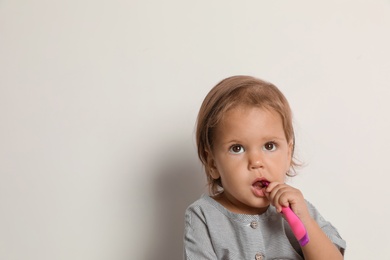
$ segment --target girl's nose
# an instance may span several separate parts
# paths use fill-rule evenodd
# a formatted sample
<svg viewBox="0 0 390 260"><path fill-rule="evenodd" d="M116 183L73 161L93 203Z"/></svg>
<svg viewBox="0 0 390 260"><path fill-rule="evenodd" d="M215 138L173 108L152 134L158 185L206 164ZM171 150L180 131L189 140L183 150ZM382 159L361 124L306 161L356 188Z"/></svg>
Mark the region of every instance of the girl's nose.
<svg viewBox="0 0 390 260"><path fill-rule="evenodd" d="M261 161L257 160L253 162L250 164L250 169L254 169L261 168L262 166L262 165Z"/></svg>
<svg viewBox="0 0 390 260"><path fill-rule="evenodd" d="M254 152L256 153L252 153L249 158L249 165L248 165L250 169L255 169L264 167L263 166L263 159L260 152Z"/></svg>

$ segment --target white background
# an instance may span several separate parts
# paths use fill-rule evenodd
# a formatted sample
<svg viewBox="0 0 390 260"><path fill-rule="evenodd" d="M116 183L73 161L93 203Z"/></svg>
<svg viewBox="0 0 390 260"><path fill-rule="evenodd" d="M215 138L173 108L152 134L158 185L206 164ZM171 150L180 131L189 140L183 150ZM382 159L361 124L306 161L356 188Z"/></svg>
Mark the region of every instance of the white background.
<svg viewBox="0 0 390 260"><path fill-rule="evenodd" d="M2 0L0 4L0 260L43 260L62 259L83 260L182 259L183 215L186 207L205 191L205 180L197 157L194 139L194 125L200 104L210 88L225 77L238 74L249 74L272 82L283 91L293 107L297 139L297 155L306 165L291 182L335 225L347 243L346 259L389 259L389 228L390 122L388 114L390 110L390 0L308 1L227 1L223 0L183 1L82 0L64 1L20 1Z"/></svg>

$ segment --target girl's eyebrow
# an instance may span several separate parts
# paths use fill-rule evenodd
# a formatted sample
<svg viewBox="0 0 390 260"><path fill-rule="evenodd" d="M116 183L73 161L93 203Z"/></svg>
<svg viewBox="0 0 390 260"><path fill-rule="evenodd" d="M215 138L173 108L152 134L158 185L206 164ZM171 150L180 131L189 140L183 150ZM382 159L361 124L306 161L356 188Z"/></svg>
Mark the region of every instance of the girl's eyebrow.
<svg viewBox="0 0 390 260"><path fill-rule="evenodd" d="M267 136L262 138L262 142L277 141L284 141L285 139L285 137L283 135L282 137L278 136ZM238 139L234 138L235 139L231 139L223 140L222 144L224 145L233 144L240 144L244 141L239 141Z"/></svg>
<svg viewBox="0 0 390 260"><path fill-rule="evenodd" d="M264 138L271 141L274 140L282 141L286 138L284 136L282 137L272 136L274 137Z"/></svg>
<svg viewBox="0 0 390 260"><path fill-rule="evenodd" d="M222 142L223 145L231 144L235 144L242 143L236 139L231 139L233 140L230 140Z"/></svg>

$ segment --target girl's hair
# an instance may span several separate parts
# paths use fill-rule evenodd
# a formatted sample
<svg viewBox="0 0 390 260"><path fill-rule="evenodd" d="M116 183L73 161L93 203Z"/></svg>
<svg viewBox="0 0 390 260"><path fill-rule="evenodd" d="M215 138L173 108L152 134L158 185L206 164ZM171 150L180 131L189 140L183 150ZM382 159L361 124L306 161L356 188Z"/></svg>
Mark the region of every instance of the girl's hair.
<svg viewBox="0 0 390 260"><path fill-rule="evenodd" d="M288 142L292 141L292 156L291 167L292 173L288 172L287 175L291 176L295 175L295 171L294 167L299 165L294 159L294 154L295 140L294 131L292 123L292 113L287 100L278 88L272 84L256 78L248 76L234 76L225 79L218 83L208 94L205 98L202 104L197 118L196 139L198 151L198 155L205 168L208 183L211 195L215 195L221 192L222 185L220 179L212 179L210 163L208 160L208 153L212 153L214 134L215 128L227 111L238 106L242 106L256 107L264 109L270 109L275 111L281 116L285 135Z"/></svg>

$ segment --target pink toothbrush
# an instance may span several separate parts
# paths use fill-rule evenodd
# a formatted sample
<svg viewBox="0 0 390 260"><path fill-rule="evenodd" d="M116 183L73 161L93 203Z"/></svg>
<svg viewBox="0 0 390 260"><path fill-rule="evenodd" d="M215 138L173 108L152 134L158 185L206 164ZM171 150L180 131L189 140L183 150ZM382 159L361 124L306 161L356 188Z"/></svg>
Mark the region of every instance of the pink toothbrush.
<svg viewBox="0 0 390 260"><path fill-rule="evenodd" d="M285 218L290 226L294 235L297 239L299 242L301 246L305 246L309 241L309 238L306 230L302 222L297 216L291 209L290 207L282 207L282 214L284 214ZM265 187L268 187L269 183L268 181L262 181L262 185Z"/></svg>

